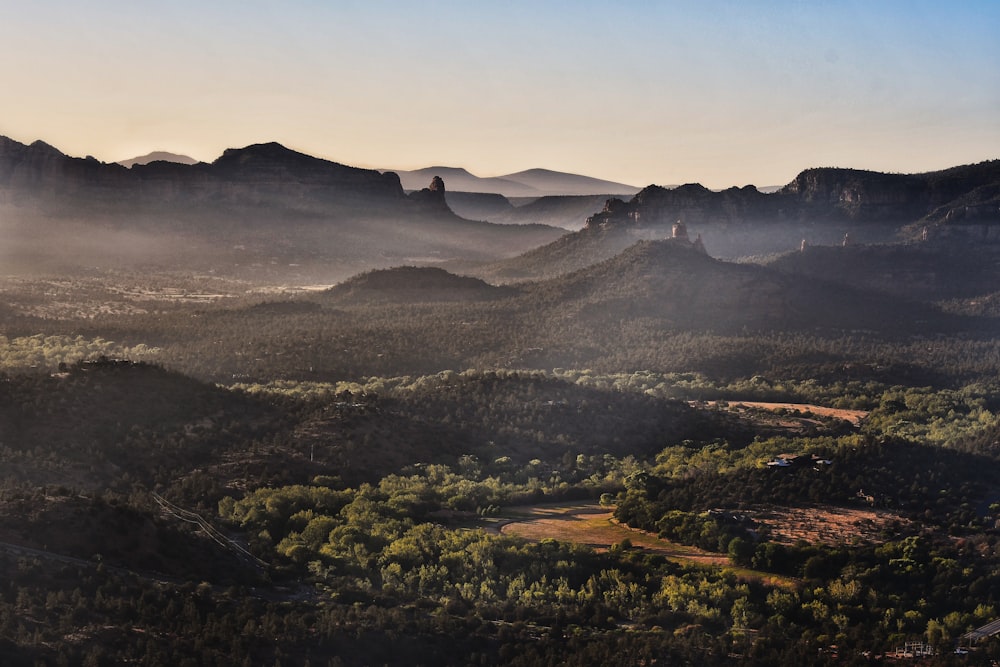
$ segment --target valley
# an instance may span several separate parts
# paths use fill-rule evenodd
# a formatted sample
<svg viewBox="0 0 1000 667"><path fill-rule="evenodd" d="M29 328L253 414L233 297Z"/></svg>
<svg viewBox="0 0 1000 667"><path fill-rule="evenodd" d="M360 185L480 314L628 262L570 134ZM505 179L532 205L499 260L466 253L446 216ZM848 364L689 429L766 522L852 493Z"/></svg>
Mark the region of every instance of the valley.
<svg viewBox="0 0 1000 667"><path fill-rule="evenodd" d="M0 225L10 242L0 276L0 660L9 665L220 664L428 665L649 664L737 665L866 664L908 642L927 642L936 652L925 664L989 664L1000 655L1000 642L986 637L959 658L953 651L965 633L1000 617L1000 324L995 306L1000 280L996 221L968 203L989 200L996 162L912 176L810 169L776 192L647 187L629 200L607 198L574 229L549 225L599 194L553 195L520 207L524 225L477 222L454 214L437 173L426 189L404 192L399 177L318 160L271 143L230 150L212 164L104 165L9 141L0 145Z"/></svg>

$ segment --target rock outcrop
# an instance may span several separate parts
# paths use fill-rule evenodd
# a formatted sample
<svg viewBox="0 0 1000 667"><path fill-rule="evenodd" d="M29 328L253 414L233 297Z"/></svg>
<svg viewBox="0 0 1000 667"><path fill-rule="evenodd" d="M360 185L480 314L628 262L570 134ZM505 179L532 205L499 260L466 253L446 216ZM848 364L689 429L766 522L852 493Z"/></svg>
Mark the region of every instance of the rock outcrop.
<svg viewBox="0 0 1000 667"><path fill-rule="evenodd" d="M587 219L587 226L618 224L659 225L672 224L672 220L683 219L688 224L698 225L717 222L740 223L772 219L780 214L777 200L773 196L762 193L752 186L735 187L719 192L715 192L695 183L669 189L653 185L646 187L631 200L626 202L616 198L608 200L603 210Z"/></svg>
<svg viewBox="0 0 1000 667"><path fill-rule="evenodd" d="M443 211L451 212L446 199L445 185L443 179L438 176L434 176L429 186L420 190L412 192L407 196L409 200L419 205L423 210L428 212Z"/></svg>
<svg viewBox="0 0 1000 667"><path fill-rule="evenodd" d="M804 170L791 183L771 194L762 193L752 186L713 191L698 184L689 184L670 189L653 185L646 187L631 200L609 199L602 211L588 218L587 226L628 225L668 225L680 217L690 226L713 224L741 224L757 222L832 222L872 224L891 223L900 226L932 216L935 223L964 220L1000 224L1000 164L999 160L922 174L890 174L849 169L819 168Z"/></svg>

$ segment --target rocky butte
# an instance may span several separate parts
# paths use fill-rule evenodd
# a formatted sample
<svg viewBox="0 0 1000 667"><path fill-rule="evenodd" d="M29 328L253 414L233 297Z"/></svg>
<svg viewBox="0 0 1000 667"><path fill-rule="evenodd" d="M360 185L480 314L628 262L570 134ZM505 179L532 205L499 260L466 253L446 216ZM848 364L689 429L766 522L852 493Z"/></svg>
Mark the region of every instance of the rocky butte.
<svg viewBox="0 0 1000 667"><path fill-rule="evenodd" d="M425 188L411 192L408 196L409 200L416 203L423 209L430 212L450 210L446 201L445 183L441 177L435 175L432 179L430 185Z"/></svg>
<svg viewBox="0 0 1000 667"><path fill-rule="evenodd" d="M803 171L788 185L771 194L762 193L752 186L713 191L698 184L689 184L670 189L652 185L645 188L629 201L616 198L608 199L603 210L588 218L587 226L628 225L666 225L681 218L689 225L719 224L740 225L753 222L886 224L900 226L924 220L932 225L966 221L992 225L1000 222L1000 160L921 174L893 174L849 169L815 168Z"/></svg>

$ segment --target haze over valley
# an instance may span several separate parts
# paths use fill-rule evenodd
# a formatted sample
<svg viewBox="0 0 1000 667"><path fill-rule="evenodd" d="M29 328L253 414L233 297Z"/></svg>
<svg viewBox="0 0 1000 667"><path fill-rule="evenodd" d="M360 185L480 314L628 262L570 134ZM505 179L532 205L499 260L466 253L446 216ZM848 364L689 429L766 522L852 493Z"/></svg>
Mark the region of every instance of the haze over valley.
<svg viewBox="0 0 1000 667"><path fill-rule="evenodd" d="M322 3L171 5L148 10L105 1L51 11L44 3L11 7L0 26L5 97L0 136L0 666L412 665L993 665L1000 657L1000 53L1000 13L992 3L573 4Z"/></svg>

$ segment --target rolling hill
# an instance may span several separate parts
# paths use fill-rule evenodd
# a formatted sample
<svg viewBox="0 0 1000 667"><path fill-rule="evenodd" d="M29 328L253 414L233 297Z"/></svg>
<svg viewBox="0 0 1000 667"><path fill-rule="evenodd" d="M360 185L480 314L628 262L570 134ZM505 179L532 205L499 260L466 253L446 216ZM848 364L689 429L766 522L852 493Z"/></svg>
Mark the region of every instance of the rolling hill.
<svg viewBox="0 0 1000 667"><path fill-rule="evenodd" d="M301 295L292 301L264 306L207 308L195 321L181 313L134 317L101 334L112 340L141 341L161 349L162 362L200 378L215 381L269 377L331 382L351 378L424 374L471 368L552 368L647 369L659 372L697 370L732 377L762 364L789 365L788 337L798 340L793 347L812 364L823 362L840 369L847 356L840 349L843 339L860 336L882 356L908 355L906 345L915 330L924 337L961 330L971 335L991 331L987 321L949 315L930 305L751 264L739 264L713 259L682 239L638 242L611 259L554 278L501 288L427 267L406 267L364 274L324 292ZM225 354L216 341L233 339L255 354ZM891 354L876 341L893 341Z"/></svg>
<svg viewBox="0 0 1000 667"><path fill-rule="evenodd" d="M941 239L932 239L925 242L892 245L808 247L801 251L783 254L768 260L767 266L786 273L848 285L858 289L897 296L913 300L934 302L952 299L961 300L971 304L1000 291L1000 247L994 244L970 244Z"/></svg>
<svg viewBox="0 0 1000 667"><path fill-rule="evenodd" d="M611 259L555 279L524 286L525 300L549 304L548 310L586 319L604 327L625 320L651 319L666 329L726 331L769 330L868 330L890 332L903 331L920 321L925 327L946 320L931 308L822 281L788 276L757 265L725 262L711 258L681 238L656 241L640 241Z"/></svg>
<svg viewBox="0 0 1000 667"><path fill-rule="evenodd" d="M509 288L493 286L479 279L452 274L440 268L404 266L388 269L370 271L353 277L327 291L334 299L361 302L381 301L403 303L414 303L491 300L510 295L514 291Z"/></svg>

